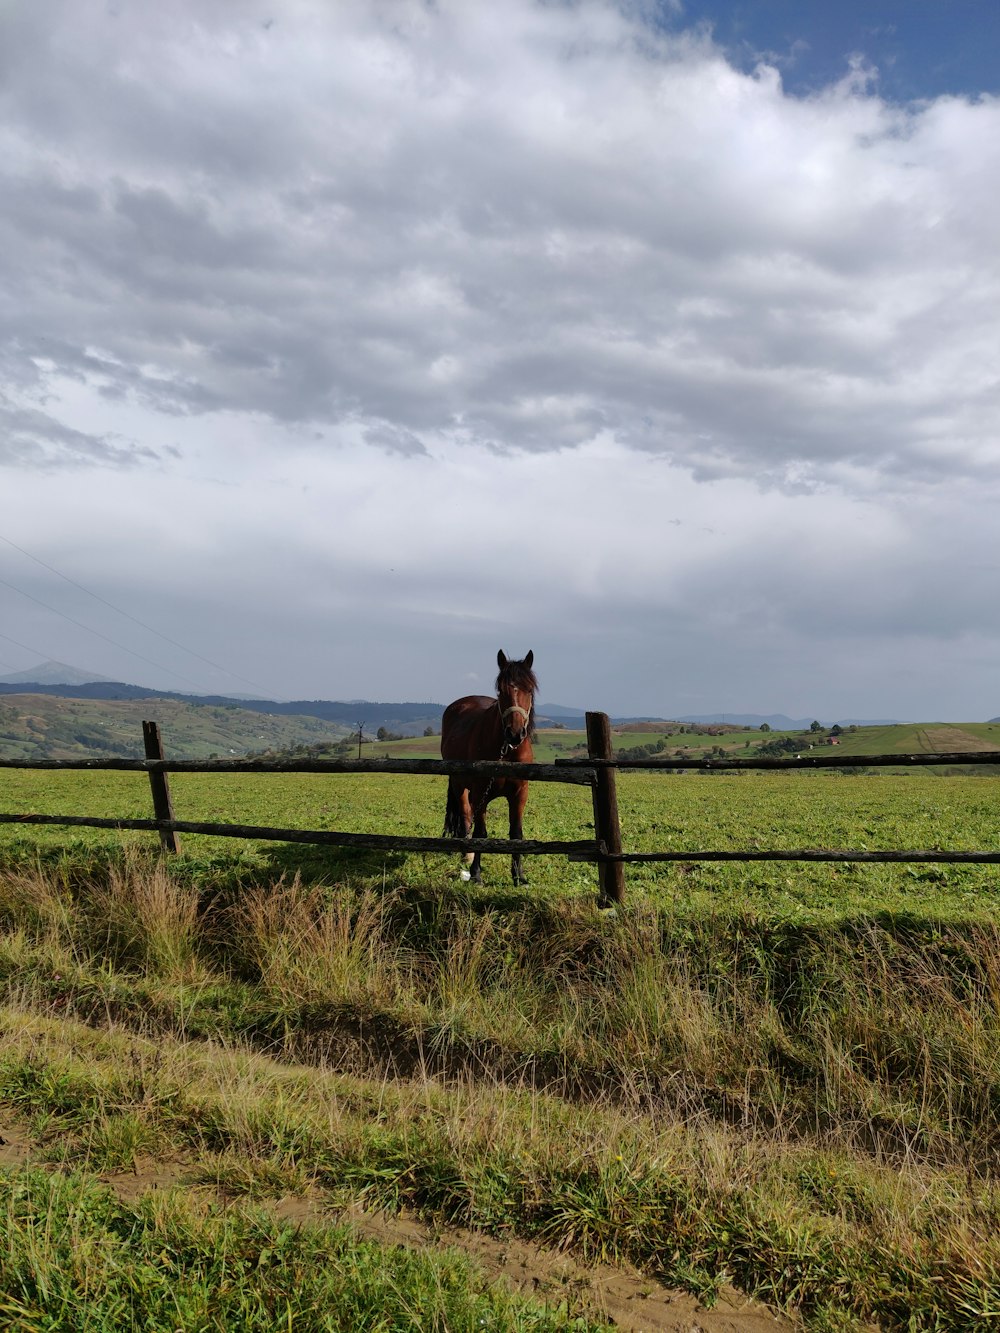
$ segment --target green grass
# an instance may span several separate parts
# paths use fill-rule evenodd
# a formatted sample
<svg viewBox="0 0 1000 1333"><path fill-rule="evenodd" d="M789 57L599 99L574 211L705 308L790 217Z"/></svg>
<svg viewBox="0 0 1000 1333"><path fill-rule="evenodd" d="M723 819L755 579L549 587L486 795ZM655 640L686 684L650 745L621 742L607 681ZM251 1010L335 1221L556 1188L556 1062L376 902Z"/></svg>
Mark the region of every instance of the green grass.
<svg viewBox="0 0 1000 1333"><path fill-rule="evenodd" d="M1000 1293L1000 1200L994 1183L903 1157L864 1155L805 1134L792 1139L637 1106L578 1102L489 1081L387 1083L319 1070L309 1073L244 1053L97 1031L66 1021L44 1023L7 1012L0 1078L3 1100L28 1118L51 1156L105 1171L121 1164L122 1120L145 1127L144 1150L155 1144L188 1162L188 1179L254 1199L304 1189L324 1193L334 1209L352 1201L376 1208L408 1206L428 1217L500 1234L507 1231L577 1250L585 1258L635 1262L666 1281L695 1288L706 1300L727 1279L801 1312L818 1328L867 1318L887 1327L912 1326L962 1330L987 1325ZM203 1303L225 1275L203 1265L214 1249L241 1251L214 1219L211 1231L194 1257L195 1299ZM256 1248L252 1265L234 1265L226 1291L250 1310L260 1298L254 1286L262 1263ZM65 1231L80 1244L82 1227L54 1226L54 1247L36 1246L63 1286L75 1271L59 1243ZM140 1267L139 1281L154 1288L135 1295L155 1310L164 1278L188 1280L175 1263L163 1274ZM174 1248L161 1232L150 1242L129 1208L128 1245L169 1255ZM348 1240L325 1237L326 1265L359 1267ZM264 1225L261 1246L274 1250L273 1223ZM308 1263L313 1255L288 1242L293 1257ZM108 1282L94 1274L85 1287L101 1292ZM280 1282L268 1299L288 1297Z"/></svg>
<svg viewBox="0 0 1000 1333"><path fill-rule="evenodd" d="M939 778L925 772L866 773L618 774L623 843L626 851L798 848L997 850L1000 846L993 781L981 776ZM628 888L679 915L753 913L805 923L881 912L924 915L935 920L962 920L996 912L1000 879L989 866L681 862L628 866ZM181 774L171 776L175 813L181 819L412 835L439 836L443 820L444 782L429 776L366 775L362 776ZM181 869L219 882L299 874L316 881L344 879L376 888L385 883L432 892L453 885L457 858L440 855L375 854L194 836L184 839ZM149 783L143 775L0 770L0 809L150 818ZM39 854L57 861L69 846L75 855L127 846L156 847L155 835L120 835L97 830L34 829L0 826L0 856L31 865ZM529 797L525 824L527 835L569 840L589 837L593 827L589 789L536 783ZM544 857L530 861L531 900L597 895L595 868ZM495 856L483 861L488 893L509 884L508 858ZM500 801L490 807L489 831L506 834L506 805Z"/></svg>
<svg viewBox="0 0 1000 1333"><path fill-rule="evenodd" d="M196 1178L257 1199L300 1188L496 1232L509 1232L625 1263L708 1294L729 1279L826 1327L988 1327L1000 1301L1000 943L997 870L991 867L683 863L629 868L627 904L613 917L596 910L594 868L533 858L531 888L513 890L504 857L488 858L483 887L459 884L454 857L363 854L189 837L180 858L159 862L152 839L5 828L0 831L0 1102L26 1116L50 1161L125 1171L145 1156L185 1155ZM988 778L877 774L618 775L625 847L998 847L995 782ZM178 775L173 784L178 816L424 834L440 830L443 784L436 778ZM128 775L6 773L0 773L2 807L146 813L146 779ZM528 832L553 838L585 836L591 815L588 790L535 784L528 807Z"/></svg>
<svg viewBox="0 0 1000 1333"><path fill-rule="evenodd" d="M455 1250L407 1252L362 1240L348 1226L293 1226L252 1208L233 1211L179 1192L125 1204L91 1178L33 1170L13 1176L0 1174L0 1217L3 1229L0 1316L6 1327L50 1333L138 1330L202 1333L206 1330L401 1330L558 1330L593 1326L514 1296L500 1284L485 1282L466 1258Z"/></svg>

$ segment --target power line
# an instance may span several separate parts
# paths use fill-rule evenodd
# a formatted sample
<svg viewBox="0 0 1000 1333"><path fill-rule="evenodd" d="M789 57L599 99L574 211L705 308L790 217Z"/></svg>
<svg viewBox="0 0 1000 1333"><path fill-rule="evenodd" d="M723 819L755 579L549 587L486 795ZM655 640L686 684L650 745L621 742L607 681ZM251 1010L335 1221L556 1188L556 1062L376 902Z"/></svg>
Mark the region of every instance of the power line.
<svg viewBox="0 0 1000 1333"><path fill-rule="evenodd" d="M9 538L0 533L0 540L45 569L132 622L175 647L234 679L242 681L267 694L268 690L257 682L232 671L178 642L81 584L26 550ZM189 679L181 675L180 679Z"/></svg>
<svg viewBox="0 0 1000 1333"><path fill-rule="evenodd" d="M7 642L43 659L49 655L38 649L24 644L4 634L0 633L0 638Z"/></svg>
<svg viewBox="0 0 1000 1333"><path fill-rule="evenodd" d="M88 632L154 667L158 670L164 671L194 686L197 691L201 687L190 678L122 645L108 636L83 624L65 613L3 579L0 579L0 585L4 586L82 629Z"/></svg>

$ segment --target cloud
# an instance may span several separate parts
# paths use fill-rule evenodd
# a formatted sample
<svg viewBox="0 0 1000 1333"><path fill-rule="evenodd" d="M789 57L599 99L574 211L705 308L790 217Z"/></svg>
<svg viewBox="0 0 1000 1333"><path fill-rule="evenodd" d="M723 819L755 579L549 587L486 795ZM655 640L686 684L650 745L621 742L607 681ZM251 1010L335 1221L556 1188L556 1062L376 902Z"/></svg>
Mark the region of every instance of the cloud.
<svg viewBox="0 0 1000 1333"><path fill-rule="evenodd" d="M68 465L99 465L121 467L133 467L157 459L156 451L128 441L117 440L109 435L100 436L72 428L42 410L12 405L0 394L0 466L51 468Z"/></svg>
<svg viewBox="0 0 1000 1333"><path fill-rule="evenodd" d="M4 95L5 255L19 287L13 382L31 380L45 338L58 372L99 375L106 393L134 396L158 412L242 411L321 427L358 423L373 447L415 452L437 434L503 451L576 447L603 432L710 477L747 476L778 486L845 485L843 467L864 466L894 489L950 471L983 475L997 463L996 315L1000 273L990 221L1000 147L1000 104L951 98L902 108L881 100L870 73L859 66L816 96L789 98L774 67L734 70L705 34L653 32L637 14L598 4L552 6L288 5L275 17L262 6L106 7L94 1L7 15L9 62Z"/></svg>
<svg viewBox="0 0 1000 1333"><path fill-rule="evenodd" d="M359 438L310 455L310 469L286 467L289 436L273 437L262 420L250 439L234 417L218 435L211 419L195 421L181 461L144 479L138 470L116 470L86 492L71 472L24 473L12 539L199 653L284 697L407 697L446 700L468 692L469 672L486 680L498 646L514 654L534 647L546 700L625 712L682 713L723 708L864 716L994 716L996 646L982 610L992 604L996 578L994 511L970 485L964 495L949 487L901 506L880 498L850 499L831 490L791 495L737 477L704 484L652 454L640 455L609 438L559 452L481 453L448 441L426 455L374 451ZM5 624L12 635L55 659L84 662L106 675L179 688L246 689L94 608L16 560L4 577L165 667L162 676L3 591Z"/></svg>
<svg viewBox="0 0 1000 1333"><path fill-rule="evenodd" d="M844 66L837 82L793 97L774 62L738 69L705 29L653 23L645 6L530 4L257 2L52 0L49 6L6 6L0 19L0 267L9 301L0 307L0 469L18 489L15 540L142 616L150 604L167 634L288 694L457 696L505 650L536 649L546 698L628 711L772 710L853 714L926 715L941 690L953 715L991 715L999 646L982 620L993 599L1000 409L995 183L1000 173L1000 101L989 97L892 102L862 59ZM106 645L93 644L4 594L5 622L21 643L115 676L135 671ZM127 641L185 677L202 669L162 645Z"/></svg>

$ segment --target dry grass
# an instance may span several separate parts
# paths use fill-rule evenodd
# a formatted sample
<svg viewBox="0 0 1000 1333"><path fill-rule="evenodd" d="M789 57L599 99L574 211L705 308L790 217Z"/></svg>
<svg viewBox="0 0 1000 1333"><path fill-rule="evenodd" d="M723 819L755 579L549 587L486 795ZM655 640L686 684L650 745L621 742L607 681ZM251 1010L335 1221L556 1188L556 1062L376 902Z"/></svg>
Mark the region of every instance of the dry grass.
<svg viewBox="0 0 1000 1333"><path fill-rule="evenodd" d="M409 964L406 952L390 934L387 899L372 892L332 896L320 886L304 886L298 875L290 882L250 889L230 912L231 948L244 967L284 1007L381 1004L388 995L396 999L406 987Z"/></svg>
<svg viewBox="0 0 1000 1333"><path fill-rule="evenodd" d="M154 1147L195 1160L190 1176L252 1197L319 1189L337 1206L395 1207L404 1204L471 1227L511 1229L591 1256L637 1262L668 1280L698 1283L707 1292L728 1273L763 1294L826 1317L843 1294L847 1307L893 1324L892 1310L933 1312L942 1327L964 1327L962 1310L986 1307L995 1283L1000 1198L981 1184L973 1201L962 1177L910 1160L890 1165L826 1147L818 1139L795 1139L607 1103L584 1105L479 1079L444 1086L431 1078L383 1085L323 1070L304 1071L247 1051L135 1037L7 1011L0 1060L3 1099L36 1116L37 1130L57 1157L89 1161L94 1170L115 1169Z"/></svg>
<svg viewBox="0 0 1000 1333"><path fill-rule="evenodd" d="M852 1318L966 1328L987 1317L1000 1289L1000 1016L1000 932L994 927L867 921L797 930L747 918L679 920L647 903L606 919L578 900L507 911L471 897L429 901L400 889L304 885L298 878L252 888L233 900L203 895L164 864L129 861L100 875L0 874L0 969L9 1002L0 1054L1 1096L31 1114L54 1155L116 1170L148 1152L196 1153L203 1177L249 1195L319 1187L337 1199L415 1208L472 1227L515 1230L592 1255L626 1259L708 1292L728 1276L829 1326L839 1308ZM319 1068L291 1063L310 1051ZM258 1054L264 1039L280 1061Z"/></svg>

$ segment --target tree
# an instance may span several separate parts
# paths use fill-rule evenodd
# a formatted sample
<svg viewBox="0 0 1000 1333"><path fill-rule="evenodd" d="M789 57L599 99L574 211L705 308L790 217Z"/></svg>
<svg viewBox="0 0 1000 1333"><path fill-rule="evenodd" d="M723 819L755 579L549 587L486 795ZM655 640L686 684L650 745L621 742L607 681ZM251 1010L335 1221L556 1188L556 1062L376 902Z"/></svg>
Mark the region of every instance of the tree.
<svg viewBox="0 0 1000 1333"><path fill-rule="evenodd" d="M423 732L423 737L431 737L435 735L434 727L428 725Z"/></svg>
<svg viewBox="0 0 1000 1333"><path fill-rule="evenodd" d="M801 742L792 736L785 736L762 744L756 748L755 753L763 757L783 757L788 754L797 753L801 747Z"/></svg>
<svg viewBox="0 0 1000 1333"><path fill-rule="evenodd" d="M813 720L809 728L810 732L815 733L823 731L824 729L821 723L817 720Z"/></svg>
<svg viewBox="0 0 1000 1333"><path fill-rule="evenodd" d="M771 730L770 724L765 722L760 725L759 730L762 732L770 732Z"/></svg>

